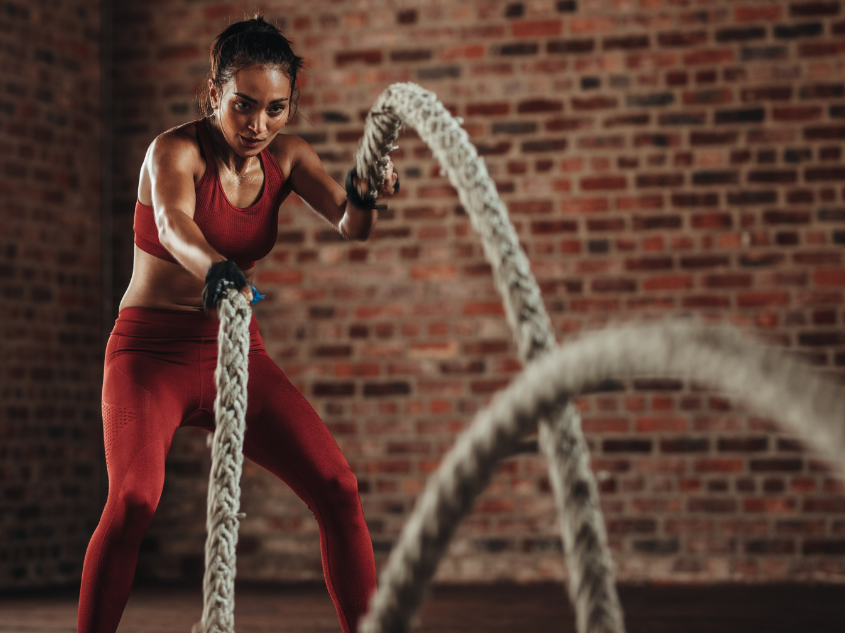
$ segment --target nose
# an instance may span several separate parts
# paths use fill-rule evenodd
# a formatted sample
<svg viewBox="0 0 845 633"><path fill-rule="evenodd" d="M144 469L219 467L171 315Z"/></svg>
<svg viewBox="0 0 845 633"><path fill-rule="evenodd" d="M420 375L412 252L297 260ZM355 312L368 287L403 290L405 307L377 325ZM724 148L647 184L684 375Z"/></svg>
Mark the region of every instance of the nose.
<svg viewBox="0 0 845 633"><path fill-rule="evenodd" d="M267 115L262 111L257 114L249 124L248 128L254 135L259 137L264 135L267 130Z"/></svg>

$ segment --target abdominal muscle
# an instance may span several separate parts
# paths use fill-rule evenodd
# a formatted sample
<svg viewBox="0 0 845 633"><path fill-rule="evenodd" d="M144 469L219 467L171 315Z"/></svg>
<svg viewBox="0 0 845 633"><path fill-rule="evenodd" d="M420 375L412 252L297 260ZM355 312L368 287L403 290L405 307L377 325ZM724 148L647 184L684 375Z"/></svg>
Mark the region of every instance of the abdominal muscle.
<svg viewBox="0 0 845 633"><path fill-rule="evenodd" d="M133 273L128 287L119 305L119 310L128 307L140 307L186 311L198 311L203 309L201 295L204 285L204 280L199 279L179 264L163 260L141 250L135 244ZM253 283L254 267L244 271L249 283Z"/></svg>

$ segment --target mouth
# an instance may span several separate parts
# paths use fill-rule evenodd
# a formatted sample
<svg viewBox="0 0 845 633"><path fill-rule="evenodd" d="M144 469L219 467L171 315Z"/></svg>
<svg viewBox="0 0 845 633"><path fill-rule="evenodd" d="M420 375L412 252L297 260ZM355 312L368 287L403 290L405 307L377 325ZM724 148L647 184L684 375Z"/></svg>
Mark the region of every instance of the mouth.
<svg viewBox="0 0 845 633"><path fill-rule="evenodd" d="M262 143L267 139L254 138L246 137L242 135L238 135L244 144L250 147L256 147Z"/></svg>

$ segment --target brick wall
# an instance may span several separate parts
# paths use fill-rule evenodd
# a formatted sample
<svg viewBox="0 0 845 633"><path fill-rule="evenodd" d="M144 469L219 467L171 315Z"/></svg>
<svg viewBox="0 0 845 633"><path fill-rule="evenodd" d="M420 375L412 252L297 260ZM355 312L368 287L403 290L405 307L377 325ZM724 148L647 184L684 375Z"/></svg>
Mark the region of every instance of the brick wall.
<svg viewBox="0 0 845 633"><path fill-rule="evenodd" d="M366 111L383 88L395 81L414 81L434 91L466 125L510 209L561 340L614 321L693 313L739 326L789 348L823 371L839 375L845 360L843 317L845 217L845 7L841 1L653 2L554 1L385 3L265 2L262 11L281 22L307 60L299 121L288 127L311 142L336 180L350 167ZM409 130L395 155L404 188L368 243L345 243L294 197L281 208L278 246L258 267L257 284L269 297L256 311L270 353L320 412L355 469L379 560L387 554L426 478L473 414L520 369L487 264L463 210L426 148ZM591 446L619 576L624 580L845 580L845 498L841 479L775 426L722 397L671 379L627 382L582 401L585 429ZM198 114L194 96L205 75L207 44L222 27L243 15L245 4L177 1L118 7L116 49L116 286L121 293L131 271L131 220L139 166L153 136ZM507 461L460 530L437 577L452 580L560 578L563 573L546 470L540 457L529 454ZM308 511L285 487L249 464L245 472L239 577L295 580L321 577L315 522ZM201 567L207 459L202 433L177 433L161 508L147 539L139 570L149 577L195 576Z"/></svg>
<svg viewBox="0 0 845 633"><path fill-rule="evenodd" d="M100 107L100 13L97 4L13 0L0 3L0 263L0 337L0 588L64 583L78 580L85 548L100 511L100 464L102 449L99 397L102 377L100 299L100 146L102 125Z"/></svg>

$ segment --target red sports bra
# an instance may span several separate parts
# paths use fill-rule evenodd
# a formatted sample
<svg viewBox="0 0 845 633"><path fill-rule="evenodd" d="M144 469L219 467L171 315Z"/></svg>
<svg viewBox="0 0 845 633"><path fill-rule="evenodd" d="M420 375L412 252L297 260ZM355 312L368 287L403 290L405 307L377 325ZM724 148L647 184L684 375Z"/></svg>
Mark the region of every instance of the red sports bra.
<svg viewBox="0 0 845 633"><path fill-rule="evenodd" d="M207 121L201 119L195 122L206 163L206 171L196 185L196 203L194 220L208 242L217 252L238 264L243 271L252 268L255 262L268 254L276 242L278 227L278 210L287 194L283 186L284 178L278 165L267 148L260 152L259 157L266 178L259 199L250 207L240 208L231 204L221 186L216 163L213 156ZM135 244L143 251L170 262L179 263L160 243L153 213L153 208L136 201L134 221Z"/></svg>

